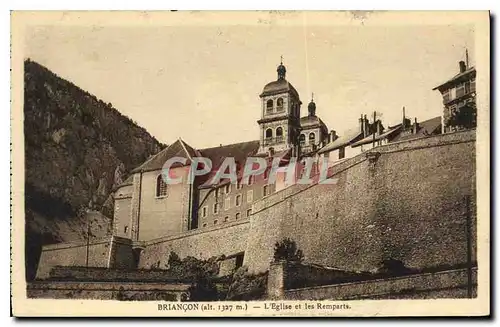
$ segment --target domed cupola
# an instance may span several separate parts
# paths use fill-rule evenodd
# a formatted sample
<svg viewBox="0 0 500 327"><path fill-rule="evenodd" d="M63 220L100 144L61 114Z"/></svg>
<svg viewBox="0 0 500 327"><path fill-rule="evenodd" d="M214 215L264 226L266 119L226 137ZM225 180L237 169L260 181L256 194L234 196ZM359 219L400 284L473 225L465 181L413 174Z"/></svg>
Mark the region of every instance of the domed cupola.
<svg viewBox="0 0 500 327"><path fill-rule="evenodd" d="M281 61L280 65L277 67L278 79L279 80L285 80L286 74L286 68Z"/></svg>
<svg viewBox="0 0 500 327"><path fill-rule="evenodd" d="M310 103L308 104L308 108L309 116L315 116L316 109L316 105L313 98L312 98Z"/></svg>

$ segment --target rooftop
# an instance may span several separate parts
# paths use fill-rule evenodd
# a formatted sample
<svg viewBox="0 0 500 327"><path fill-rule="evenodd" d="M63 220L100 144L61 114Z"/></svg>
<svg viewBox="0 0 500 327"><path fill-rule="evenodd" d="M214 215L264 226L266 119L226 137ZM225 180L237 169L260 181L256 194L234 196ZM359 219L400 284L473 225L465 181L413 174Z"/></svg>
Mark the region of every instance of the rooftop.
<svg viewBox="0 0 500 327"><path fill-rule="evenodd" d="M296 90L291 83L290 83L285 79L279 79L279 80L271 82L266 85L265 86L261 94L260 93L260 97L282 93L287 92L292 92L298 99L299 97L298 93Z"/></svg>
<svg viewBox="0 0 500 327"><path fill-rule="evenodd" d="M439 89L440 91L452 86L457 83L466 80L470 79L470 75L474 75L475 77L476 71L475 67L471 67L462 72L461 72L457 74L450 79L443 83L433 88L433 90Z"/></svg>

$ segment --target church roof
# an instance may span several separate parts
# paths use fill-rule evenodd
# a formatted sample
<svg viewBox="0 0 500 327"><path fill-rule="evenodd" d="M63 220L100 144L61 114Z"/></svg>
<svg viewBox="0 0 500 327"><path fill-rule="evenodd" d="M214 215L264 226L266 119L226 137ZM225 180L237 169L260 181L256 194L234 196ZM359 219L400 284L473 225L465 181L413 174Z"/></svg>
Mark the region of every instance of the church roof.
<svg viewBox="0 0 500 327"><path fill-rule="evenodd" d="M260 140L251 141L209 148L201 149L200 151L202 156L209 158L212 162L212 172L204 176L203 177L202 188L207 187L211 187L210 181L216 173L218 169L227 157L233 157L237 166L241 168L244 167L245 162L248 157L255 155L258 151L260 144ZM221 180L221 184L225 184L228 180Z"/></svg>
<svg viewBox="0 0 500 327"><path fill-rule="evenodd" d="M298 93L291 83L290 83L285 79L279 79L279 80L271 82L266 85L265 86L260 96L261 97L269 95L273 95L286 92L292 92L297 98L299 97Z"/></svg>
<svg viewBox="0 0 500 327"><path fill-rule="evenodd" d="M301 127L306 127L315 126L317 125L322 126L326 128L326 126L325 124L319 117L315 116L308 115L300 118L300 123Z"/></svg>
<svg viewBox="0 0 500 327"><path fill-rule="evenodd" d="M200 188L209 188L215 186L210 182L217 172L218 169L226 157L234 157L237 167L236 175L238 179L242 178L246 161L248 157L258 157L257 153L260 145L260 140L252 141L199 150L203 156L210 158L212 161L212 172L204 176L204 178ZM290 148L276 153L270 157L266 157L268 166L272 162L274 158L280 158L280 162L286 162L291 153ZM217 186L223 185L231 181L228 179L221 179Z"/></svg>
<svg viewBox="0 0 500 327"><path fill-rule="evenodd" d="M132 173L150 171L156 170L160 170L168 159L175 157L182 157L188 159L188 164L192 157L198 155L197 151L190 146L182 140L178 138L178 140L167 147L149 159L140 166L132 170ZM174 167L181 166L181 164L179 163L171 166Z"/></svg>
<svg viewBox="0 0 500 327"><path fill-rule="evenodd" d="M210 158L213 167L220 166L226 157L234 157L236 162L239 162L243 164L247 157L251 156L256 154L259 148L260 144L260 140L254 140L256 141L251 141L221 146L202 149L200 150L201 156Z"/></svg>

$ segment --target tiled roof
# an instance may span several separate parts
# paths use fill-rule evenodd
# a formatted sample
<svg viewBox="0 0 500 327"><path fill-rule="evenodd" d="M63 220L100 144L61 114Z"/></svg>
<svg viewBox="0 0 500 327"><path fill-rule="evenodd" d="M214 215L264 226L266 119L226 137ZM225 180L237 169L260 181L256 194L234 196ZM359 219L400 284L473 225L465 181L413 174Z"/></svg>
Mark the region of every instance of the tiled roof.
<svg viewBox="0 0 500 327"><path fill-rule="evenodd" d="M362 134L358 128L354 129L351 129L347 131L342 135L338 137L335 141L329 143L322 148L318 151L319 154L327 152L333 151L341 147L349 144L354 141L358 138L362 136Z"/></svg>
<svg viewBox="0 0 500 327"><path fill-rule="evenodd" d="M196 151L190 146L180 139L175 142L149 159L140 166L132 170L132 173L143 171L147 171L160 170L168 159L175 157L180 157L185 158L189 161L194 156L196 156ZM179 166L182 164L175 164L171 167Z"/></svg>
<svg viewBox="0 0 500 327"><path fill-rule="evenodd" d="M419 123L420 128L426 132L427 134L431 134L435 132L436 130L441 128L441 116L438 116Z"/></svg>
<svg viewBox="0 0 500 327"><path fill-rule="evenodd" d="M463 72L457 74L453 77L447 81L433 88L433 90L439 89L449 84L452 84L462 78L470 74L475 74L476 72L476 71L475 67L471 67L469 68Z"/></svg>
<svg viewBox="0 0 500 327"><path fill-rule="evenodd" d="M222 146L203 149L200 150L201 156L209 158L212 162L212 173L205 175L205 183L200 187L204 187L208 186L207 182L214 176L218 167L220 167L224 160L228 157L234 157L236 163L239 167L243 168L247 158L256 155L258 151L260 144L259 139L254 141L244 142ZM221 180L221 184L223 184L228 181Z"/></svg>
<svg viewBox="0 0 500 327"><path fill-rule="evenodd" d="M416 134L412 133L406 134L407 133L402 133L394 138L392 141L400 141L412 139L422 137L428 135L432 135L441 132L441 118L442 117L438 116L418 123L418 129ZM407 128L412 130L413 125Z"/></svg>
<svg viewBox="0 0 500 327"><path fill-rule="evenodd" d="M248 156L256 154L259 148L260 144L259 140L254 140L256 141L251 141L221 146L203 149L199 150L201 156L210 158L214 167L220 166L226 157L234 157L236 162L244 162Z"/></svg>
<svg viewBox="0 0 500 327"><path fill-rule="evenodd" d="M384 132L380 134L375 133L375 137L374 138L374 134L372 134L364 138L363 139L352 144L352 147L354 147L362 145L371 143L371 142L380 140L386 138L395 132L399 131L401 129L402 125L400 125L396 127Z"/></svg>

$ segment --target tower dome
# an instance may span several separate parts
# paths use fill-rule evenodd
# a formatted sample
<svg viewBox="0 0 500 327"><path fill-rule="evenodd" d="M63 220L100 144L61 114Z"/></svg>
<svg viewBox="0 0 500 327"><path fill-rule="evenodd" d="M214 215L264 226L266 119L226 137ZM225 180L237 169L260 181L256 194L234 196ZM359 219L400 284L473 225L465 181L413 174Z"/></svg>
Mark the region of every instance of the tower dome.
<svg viewBox="0 0 500 327"><path fill-rule="evenodd" d="M316 106L316 105L313 99L311 99L311 101L308 105L308 111L310 116L315 116Z"/></svg>
<svg viewBox="0 0 500 327"><path fill-rule="evenodd" d="M286 75L286 68L283 64L282 61L278 67L277 66L278 80L284 80Z"/></svg>

